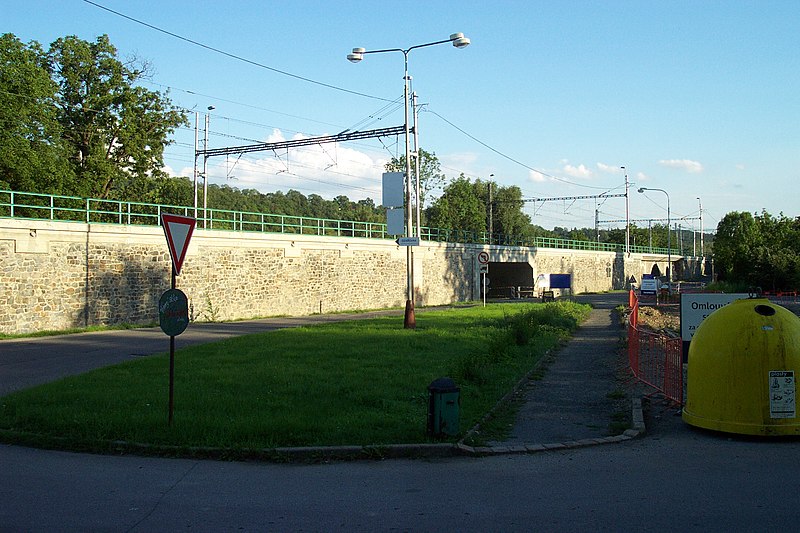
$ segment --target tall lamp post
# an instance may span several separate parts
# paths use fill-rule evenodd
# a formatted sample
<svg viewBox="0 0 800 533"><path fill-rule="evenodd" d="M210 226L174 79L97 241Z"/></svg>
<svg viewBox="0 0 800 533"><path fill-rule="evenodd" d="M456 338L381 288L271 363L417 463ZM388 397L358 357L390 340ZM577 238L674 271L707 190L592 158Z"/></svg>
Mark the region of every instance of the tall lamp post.
<svg viewBox="0 0 800 533"><path fill-rule="evenodd" d="M404 57L404 104L405 170L406 178L405 182L406 204L406 237L410 238L414 236L412 209L412 188L411 176L410 123L409 119L410 99L410 78L408 72L408 55L411 50L442 44L450 43L457 48L464 48L470 44L470 40L461 33L453 33L448 39L416 45L405 49L397 48L373 50L367 50L363 48L353 48L351 53L347 55L347 59L354 63L360 62L366 54L390 52L401 52ZM404 324L405 328L415 328L414 307L413 247L409 246L407 250L407 297Z"/></svg>
<svg viewBox="0 0 800 533"><path fill-rule="evenodd" d="M697 198L699 205L699 209L700 231L700 256L703 257L704 255L704 249L703 234L704 230L703 223L703 211L701 199L702 198L698 197Z"/></svg>
<svg viewBox="0 0 800 533"><path fill-rule="evenodd" d="M672 272L671 253L671 241L670 218L670 199L669 195L665 190L657 188L652 188L640 187L638 190L639 194L649 190L652 191L659 191L664 193L667 198L667 220L668 242L668 261L667 280L669 293L671 294L671 276Z"/></svg>

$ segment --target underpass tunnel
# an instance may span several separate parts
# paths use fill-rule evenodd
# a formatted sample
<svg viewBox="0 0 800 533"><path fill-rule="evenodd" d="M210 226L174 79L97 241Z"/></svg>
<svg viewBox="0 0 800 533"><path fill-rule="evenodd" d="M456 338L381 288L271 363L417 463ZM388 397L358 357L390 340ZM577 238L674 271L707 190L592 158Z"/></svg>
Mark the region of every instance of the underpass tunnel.
<svg viewBox="0 0 800 533"><path fill-rule="evenodd" d="M489 280L487 292L487 297L498 298L507 298L530 297L534 296L534 285L535 283L532 266L526 262L489 262L488 275Z"/></svg>

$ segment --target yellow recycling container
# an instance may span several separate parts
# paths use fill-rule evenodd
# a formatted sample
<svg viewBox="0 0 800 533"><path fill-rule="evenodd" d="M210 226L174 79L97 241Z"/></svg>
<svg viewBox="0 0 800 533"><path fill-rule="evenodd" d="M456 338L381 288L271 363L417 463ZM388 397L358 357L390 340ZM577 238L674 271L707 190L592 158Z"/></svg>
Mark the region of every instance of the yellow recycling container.
<svg viewBox="0 0 800 533"><path fill-rule="evenodd" d="M738 300L711 313L698 327L691 341L688 357L687 382L687 397L682 416L685 422L698 427L732 433L767 436L800 434L800 422L797 411L796 381L800 373L800 319L790 311L764 298Z"/></svg>

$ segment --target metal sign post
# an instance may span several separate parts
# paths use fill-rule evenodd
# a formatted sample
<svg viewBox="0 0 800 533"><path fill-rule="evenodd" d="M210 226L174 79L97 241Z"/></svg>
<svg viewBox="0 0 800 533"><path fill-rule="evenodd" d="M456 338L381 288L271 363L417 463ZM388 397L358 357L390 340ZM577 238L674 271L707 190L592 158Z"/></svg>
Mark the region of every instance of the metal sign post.
<svg viewBox="0 0 800 533"><path fill-rule="evenodd" d="M478 254L479 270L481 274L481 279L483 290L483 306L486 307L487 289L488 281L487 277L489 265L489 256L488 252L483 251Z"/></svg>
<svg viewBox="0 0 800 533"><path fill-rule="evenodd" d="M171 288L162 295L159 302L159 321L162 331L170 337L169 374L168 413L168 424L172 426L174 409L174 374L175 352L175 337L185 331L189 321L188 306L188 300L185 294L176 287L176 278L180 272L197 219L175 215L161 214L161 220L172 260L171 277Z"/></svg>

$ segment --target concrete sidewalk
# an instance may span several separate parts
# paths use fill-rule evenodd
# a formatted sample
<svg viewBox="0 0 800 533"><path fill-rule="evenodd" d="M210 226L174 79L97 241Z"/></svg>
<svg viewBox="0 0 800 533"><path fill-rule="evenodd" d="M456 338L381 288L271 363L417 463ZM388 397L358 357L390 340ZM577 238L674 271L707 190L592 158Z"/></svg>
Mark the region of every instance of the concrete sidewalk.
<svg viewBox="0 0 800 533"><path fill-rule="evenodd" d="M622 379L625 363L621 340L624 330L616 321L615 307L628 303L626 292L597 295L579 295L575 300L593 305L591 314L565 346L557 350L544 361L532 378L523 381L515 393L523 399L510 437L502 442L491 442L489 447L476 450L485 453L529 452L562 447L573 447L629 440L644 431L640 407L636 410L636 400L625 396L626 383ZM610 435L611 424L632 420L633 428L618 435Z"/></svg>
<svg viewBox="0 0 800 533"><path fill-rule="evenodd" d="M567 345L556 353L543 378L529 382L525 392L526 398L518 417L510 442L560 442L608 436L608 431L612 416L619 403L615 396L619 389L617 374L620 364L620 336L622 329L614 322L613 309L618 303L604 300L596 303L589 318L581 326Z"/></svg>

